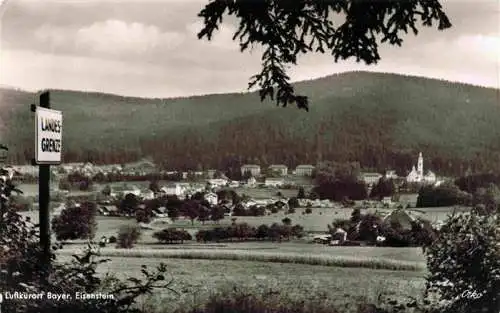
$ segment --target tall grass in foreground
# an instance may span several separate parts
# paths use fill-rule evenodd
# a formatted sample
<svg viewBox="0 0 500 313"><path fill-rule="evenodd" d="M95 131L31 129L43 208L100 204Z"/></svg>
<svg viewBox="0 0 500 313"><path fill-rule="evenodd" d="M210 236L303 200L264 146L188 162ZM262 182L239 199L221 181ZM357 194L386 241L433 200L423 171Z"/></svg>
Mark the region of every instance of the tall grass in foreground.
<svg viewBox="0 0 500 313"><path fill-rule="evenodd" d="M308 254L258 251L232 250L234 251L208 249L204 250L202 249L196 250L192 249L186 250L168 250L146 249L111 249L101 249L100 254L103 257L124 257L147 258L167 258L190 259L221 260L248 261L264 262L287 263L340 267L351 267L403 271L421 271L425 270L425 264L418 262L414 262L386 259L363 257L334 256L323 254ZM63 250L59 253L75 253L76 251Z"/></svg>
<svg viewBox="0 0 500 313"><path fill-rule="evenodd" d="M320 295L311 294L309 299L303 300L299 300L277 291L269 290L256 291L240 290L236 288L225 292L214 292L207 300L197 304L186 305L173 310L162 305L162 302L147 302L142 306L148 311L156 313L252 313L378 313L403 312L422 313L422 311L412 309L404 306L399 308L405 311L398 310L393 311L386 305L391 299L379 294L376 300L363 297L355 299L350 298L347 302L337 302L333 299ZM339 298L345 296L338 294Z"/></svg>

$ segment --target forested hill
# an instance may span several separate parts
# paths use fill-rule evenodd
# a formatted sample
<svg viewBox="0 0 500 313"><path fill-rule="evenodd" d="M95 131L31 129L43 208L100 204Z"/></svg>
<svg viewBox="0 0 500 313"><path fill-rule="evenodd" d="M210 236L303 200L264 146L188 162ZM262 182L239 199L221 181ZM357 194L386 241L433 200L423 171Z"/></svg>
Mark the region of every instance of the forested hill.
<svg viewBox="0 0 500 313"><path fill-rule="evenodd" d="M379 168L391 167L403 171L414 163L418 152L422 151L428 161L427 166L440 173L457 173L471 165L477 169L500 169L500 112L498 90L436 80L391 74L360 72L350 72L298 83L297 90L310 96L311 108L309 114L294 107L280 108L269 102L261 103L256 93L211 95L169 99L143 99L104 94L54 90L51 96L52 108L64 111L64 157L66 162L91 160L97 163L121 163L147 155L165 162L168 168L199 168L237 166L240 162L283 163L294 166L300 163L315 163L320 155L324 159L343 161L359 160L364 167ZM11 89L0 89L0 130L2 137L11 149L11 162L24 163L33 157L34 118L28 107L36 95Z"/></svg>

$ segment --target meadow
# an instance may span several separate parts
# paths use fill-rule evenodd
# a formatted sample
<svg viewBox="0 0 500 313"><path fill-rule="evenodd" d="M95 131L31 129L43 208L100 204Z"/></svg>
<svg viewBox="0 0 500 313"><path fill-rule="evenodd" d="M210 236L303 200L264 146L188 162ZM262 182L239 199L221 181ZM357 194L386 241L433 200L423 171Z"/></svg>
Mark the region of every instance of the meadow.
<svg viewBox="0 0 500 313"><path fill-rule="evenodd" d="M171 312L175 309L181 307L185 309L200 305L211 295L218 294L227 294L235 288L243 292L250 292L254 294L279 293L297 300L311 301L315 299L331 302L334 306L341 306L358 301L368 300L374 302L381 293L402 298L419 295L424 289L424 273L365 269L337 268L321 266L310 266L299 264L289 264L220 260L184 260L168 259L162 260L147 258L127 258L126 262L121 258L110 257L110 262L102 264L99 269L100 273L112 272L121 277L139 277L142 264L153 268L161 261L167 265L169 275L168 279L173 279L172 287L178 294L172 292L160 290L144 301L148 303L161 312ZM68 256L60 256L62 261L70 260Z"/></svg>

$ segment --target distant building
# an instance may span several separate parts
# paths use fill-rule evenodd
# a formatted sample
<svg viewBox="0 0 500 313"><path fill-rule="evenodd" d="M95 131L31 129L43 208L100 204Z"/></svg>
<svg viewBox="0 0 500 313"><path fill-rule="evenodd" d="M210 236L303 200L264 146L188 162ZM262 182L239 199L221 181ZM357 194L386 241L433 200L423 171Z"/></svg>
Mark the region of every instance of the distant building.
<svg viewBox="0 0 500 313"><path fill-rule="evenodd" d="M378 183L378 182L383 176L382 174L373 172L363 172L365 173L361 173L359 179L363 181L366 185L370 186Z"/></svg>
<svg viewBox="0 0 500 313"><path fill-rule="evenodd" d="M217 172L218 171L214 169L210 169L206 171L207 177L211 179L214 178L214 177Z"/></svg>
<svg viewBox="0 0 500 313"><path fill-rule="evenodd" d="M269 168L270 171L279 173L279 175L284 176L286 176L288 173L288 168L286 165L278 164L272 164L274 165L270 165Z"/></svg>
<svg viewBox="0 0 500 313"><path fill-rule="evenodd" d="M413 166L411 172L407 175L406 180L409 183L416 183L435 184L437 180L437 178L435 174L431 171L428 171L424 176L424 161L422 153L420 151L417 162L417 167Z"/></svg>
<svg viewBox="0 0 500 313"><path fill-rule="evenodd" d="M96 172L104 174L119 173L122 171L122 166L118 164L106 164L108 165L103 165L95 166L95 170Z"/></svg>
<svg viewBox="0 0 500 313"><path fill-rule="evenodd" d="M207 181L210 185L212 187L222 187L227 185L228 184L228 180L220 178L216 179L210 179Z"/></svg>
<svg viewBox="0 0 500 313"><path fill-rule="evenodd" d="M254 177L256 176L260 176L261 172L261 169L259 165L251 164L246 164L241 167L241 172L242 176L244 176L246 172L250 172Z"/></svg>
<svg viewBox="0 0 500 313"><path fill-rule="evenodd" d="M155 193L151 190L147 189L149 190L143 190L141 193L140 197L145 200L150 200L155 199Z"/></svg>
<svg viewBox="0 0 500 313"><path fill-rule="evenodd" d="M396 209L387 214L383 219L383 222L388 225L392 223L397 223L401 225L401 226L404 230L408 230L412 229L412 224L416 222L418 222L418 217L407 211L403 209Z"/></svg>
<svg viewBox="0 0 500 313"><path fill-rule="evenodd" d="M284 179L282 178L266 178L265 181L265 186L270 187L279 187L284 185Z"/></svg>
<svg viewBox="0 0 500 313"><path fill-rule="evenodd" d="M218 204L218 197L216 193L211 192L204 194L204 198L209 204L210 202L210 205L214 206Z"/></svg>
<svg viewBox="0 0 500 313"><path fill-rule="evenodd" d="M165 186L161 187L161 189L160 190L167 195L175 195L179 197L184 196L186 192L186 188L180 184L176 183L170 183Z"/></svg>
<svg viewBox="0 0 500 313"><path fill-rule="evenodd" d="M253 177L249 177L251 178L247 179L246 184L247 186L251 187L255 187L257 183L256 179Z"/></svg>
<svg viewBox="0 0 500 313"><path fill-rule="evenodd" d="M123 170L124 174L129 175L135 175L142 176L150 174L153 174L158 172L158 170L156 166L152 161L146 160L142 160L137 162L126 164L123 166Z"/></svg>
<svg viewBox="0 0 500 313"><path fill-rule="evenodd" d="M66 173L70 173L74 172L78 170L82 167L83 167L85 163L83 162L78 162L76 163L66 163L62 165L62 167L65 171Z"/></svg>
<svg viewBox="0 0 500 313"><path fill-rule="evenodd" d="M27 175L35 177L38 177L39 173L39 169L38 166L26 165L19 165L15 166L12 166L12 169L16 172L23 176Z"/></svg>
<svg viewBox="0 0 500 313"><path fill-rule="evenodd" d="M397 175L395 170L387 170L385 174L385 178L388 179L397 179L398 177L398 175Z"/></svg>
<svg viewBox="0 0 500 313"><path fill-rule="evenodd" d="M132 194L138 197L141 196L142 192L137 186L133 185L122 185L124 186L120 186L112 187L112 192L114 192L120 194L121 196L125 196L128 194Z"/></svg>
<svg viewBox="0 0 500 313"><path fill-rule="evenodd" d="M312 176L313 172L315 168L313 165L298 165L295 170L295 175L298 176Z"/></svg>

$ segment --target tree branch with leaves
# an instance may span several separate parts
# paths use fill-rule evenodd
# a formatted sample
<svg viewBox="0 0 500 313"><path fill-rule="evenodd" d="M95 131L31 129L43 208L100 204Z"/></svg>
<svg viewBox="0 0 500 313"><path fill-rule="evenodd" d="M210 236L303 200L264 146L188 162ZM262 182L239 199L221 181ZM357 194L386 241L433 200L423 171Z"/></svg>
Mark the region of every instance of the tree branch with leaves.
<svg viewBox="0 0 500 313"><path fill-rule="evenodd" d="M198 34L198 38L210 40L222 24L224 15L235 16L239 25L232 39L238 41L242 52L256 45L263 46L262 71L250 78L249 89L258 86L261 100L269 98L284 107L295 103L299 109L309 110L309 102L307 97L296 93L287 73L289 67L297 64L298 56L310 53L328 53L332 55L335 62L355 58L357 62L363 62L368 65L377 63L381 58L378 45L385 43L401 46L403 39L402 35L411 31L417 36L419 26L432 27L435 23L440 31L451 27L450 21L438 0L379 1L333 0L326 1L310 0L212 0L197 14L204 20L204 26ZM338 25L334 24L339 19L344 21Z"/></svg>

